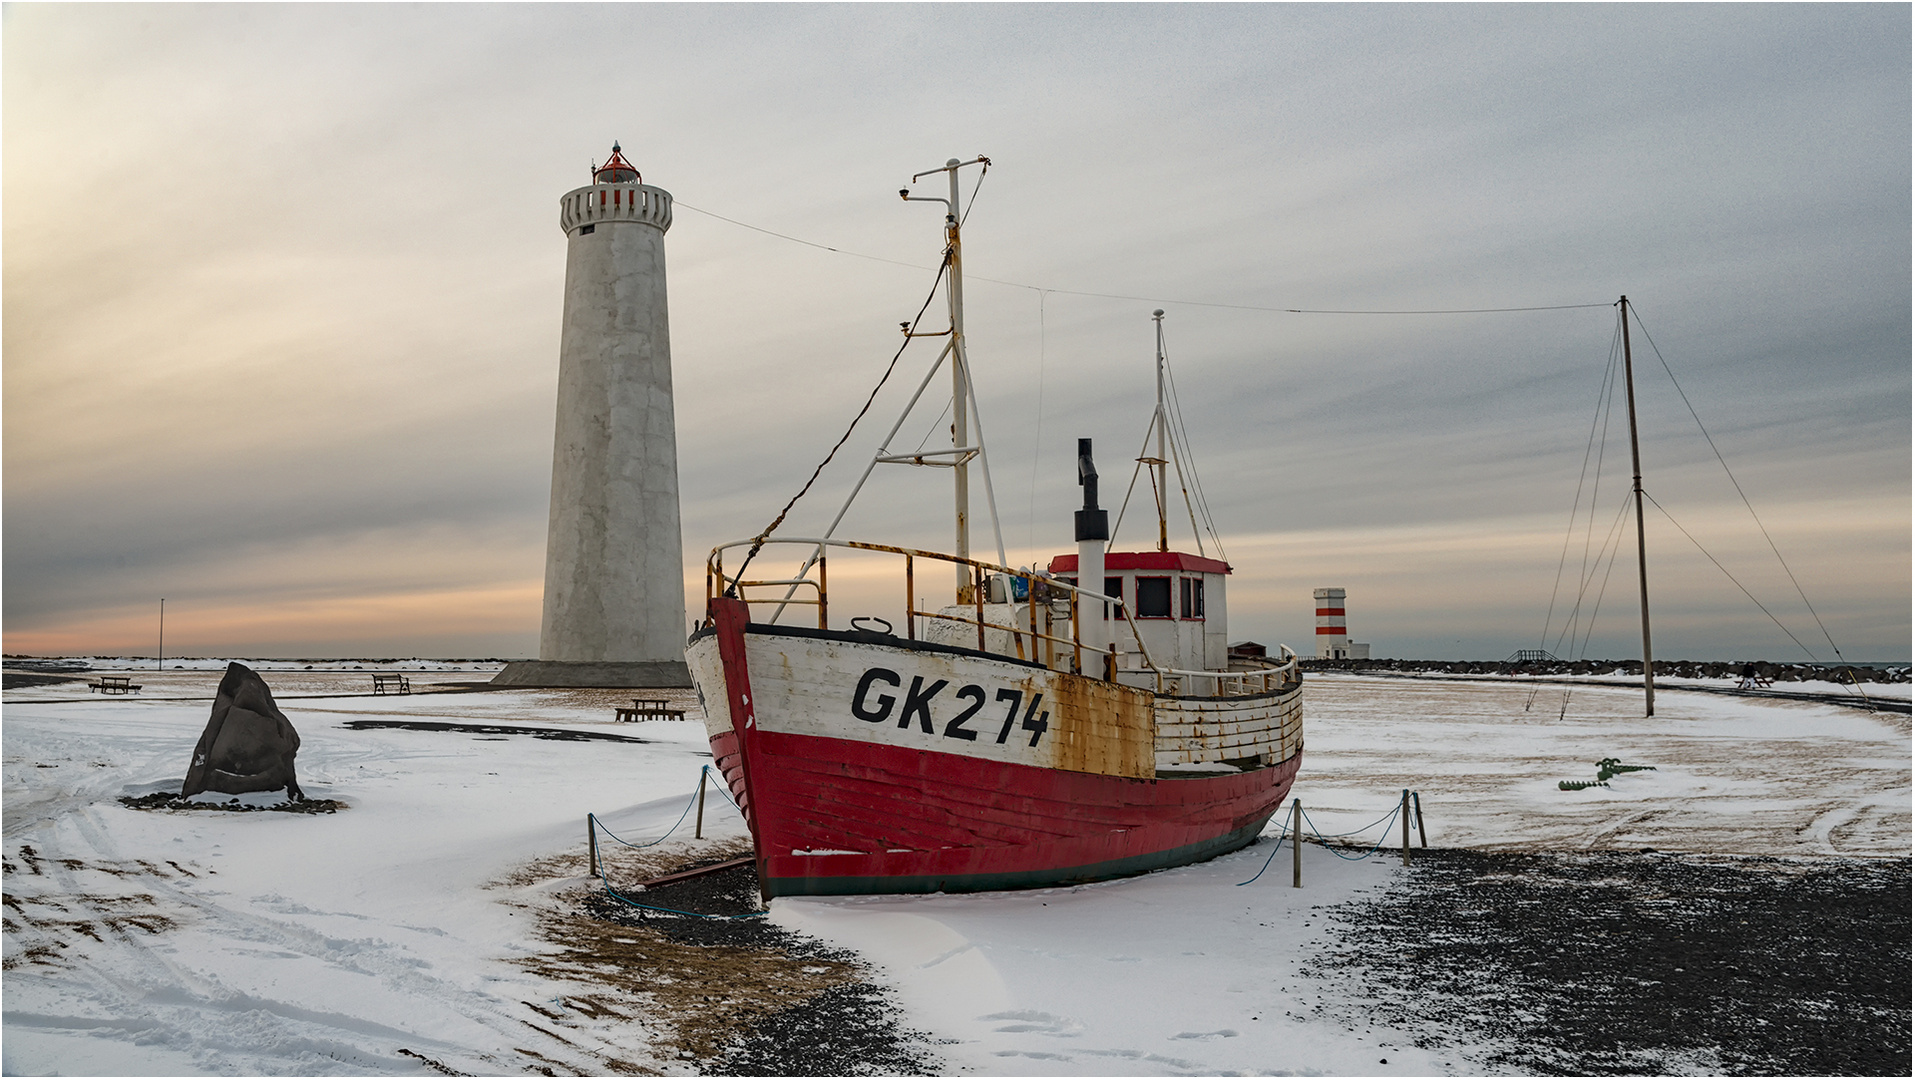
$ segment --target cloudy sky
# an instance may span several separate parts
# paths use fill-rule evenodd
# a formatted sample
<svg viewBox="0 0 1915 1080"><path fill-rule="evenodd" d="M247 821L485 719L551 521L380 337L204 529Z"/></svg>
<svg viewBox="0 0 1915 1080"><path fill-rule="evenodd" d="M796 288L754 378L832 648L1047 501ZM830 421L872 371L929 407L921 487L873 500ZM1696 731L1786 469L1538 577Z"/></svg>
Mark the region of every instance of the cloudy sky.
<svg viewBox="0 0 1915 1080"><path fill-rule="evenodd" d="M679 205L667 242L689 600L700 608L706 551L760 530L824 455L874 383L929 286L940 242L936 209L896 199L910 175L954 157L992 157L966 232L968 326L1009 558L1021 565L1071 548L1073 439L1093 436L1114 502L1150 416L1152 308L1161 306L1193 450L1232 564L1232 637L1312 645L1311 587L1347 587L1353 635L1386 656L1497 657L1544 642L1564 655L1637 656L1632 544L1616 562L1587 645L1544 627L1566 543L1572 593L1587 539L1571 515L1616 331L1612 307L1448 316L1290 313L1608 304L1625 292L1835 641L1851 660L1907 660L1910 646L1910 12L1905 5L1728 6L195 6L15 5L4 8L4 628L7 653L151 652L164 596L169 654L531 656L538 636L564 253L556 205L615 140ZM1656 358L1636 336L1646 490L1819 657L1831 652ZM1653 506L1647 528L1659 657L1807 658ZM883 469L841 534L948 547L948 473ZM821 531L932 355L916 351L787 530ZM1593 552L1626 493L1621 414L1610 422ZM907 423L910 445L936 422L936 404ZM1118 541L1151 539L1134 515Z"/></svg>

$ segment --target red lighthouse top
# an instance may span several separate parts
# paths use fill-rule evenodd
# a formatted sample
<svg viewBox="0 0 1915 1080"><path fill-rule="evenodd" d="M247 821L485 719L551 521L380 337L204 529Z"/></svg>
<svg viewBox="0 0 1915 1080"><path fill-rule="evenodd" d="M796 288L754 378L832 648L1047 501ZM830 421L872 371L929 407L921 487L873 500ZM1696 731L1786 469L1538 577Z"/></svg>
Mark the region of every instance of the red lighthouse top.
<svg viewBox="0 0 1915 1080"><path fill-rule="evenodd" d="M593 175L595 183L612 184L642 182L641 173L623 157L619 144L615 142L612 149L612 156L602 165L594 167Z"/></svg>

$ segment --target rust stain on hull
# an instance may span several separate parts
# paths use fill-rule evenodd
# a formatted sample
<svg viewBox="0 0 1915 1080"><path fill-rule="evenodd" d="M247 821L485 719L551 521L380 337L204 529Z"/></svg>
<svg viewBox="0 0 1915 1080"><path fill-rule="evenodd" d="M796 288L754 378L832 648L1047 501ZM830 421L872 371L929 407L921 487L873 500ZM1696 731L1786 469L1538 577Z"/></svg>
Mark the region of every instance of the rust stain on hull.
<svg viewBox="0 0 1915 1080"><path fill-rule="evenodd" d="M1039 689L1038 683L1045 683L1051 713L1050 768L1132 778L1150 778L1155 776L1155 745L1154 693L1072 674L1052 672L1031 681L1031 689Z"/></svg>

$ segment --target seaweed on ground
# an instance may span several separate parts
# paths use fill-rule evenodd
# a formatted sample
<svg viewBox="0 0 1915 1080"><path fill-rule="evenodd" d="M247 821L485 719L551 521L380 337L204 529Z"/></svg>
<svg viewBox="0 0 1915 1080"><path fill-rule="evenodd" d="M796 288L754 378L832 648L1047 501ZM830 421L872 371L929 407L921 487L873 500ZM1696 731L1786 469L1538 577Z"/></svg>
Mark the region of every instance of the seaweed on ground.
<svg viewBox="0 0 1915 1080"><path fill-rule="evenodd" d="M124 796L119 801L124 805L135 810L158 811L272 812L307 814L331 814L347 807L347 803L329 799L297 799L266 805L243 803L237 796L226 802L215 802L202 799L186 798L174 792L163 791L141 796Z"/></svg>

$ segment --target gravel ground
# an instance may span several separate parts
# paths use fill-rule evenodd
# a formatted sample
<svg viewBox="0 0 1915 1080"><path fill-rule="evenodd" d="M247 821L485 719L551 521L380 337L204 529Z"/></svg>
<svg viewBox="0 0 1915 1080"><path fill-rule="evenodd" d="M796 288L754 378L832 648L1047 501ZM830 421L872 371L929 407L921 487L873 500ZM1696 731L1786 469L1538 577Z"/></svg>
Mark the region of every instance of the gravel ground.
<svg viewBox="0 0 1915 1080"><path fill-rule="evenodd" d="M823 975L827 984L801 992L802 1001L767 1012L752 1004L711 999L700 1009L698 1024L708 1036L685 1044L716 1049L696 1057L696 1070L703 1075L778 1076L933 1075L940 1067L928 1034L905 1027L889 990L862 977L866 967L857 955L754 918L703 919L646 911L598 891L584 899L584 910L596 920L656 932L676 944L711 951L714 963L731 967L731 985L787 967ZM708 915L742 916L761 910L755 868L747 865L646 889L632 898L646 905Z"/></svg>
<svg viewBox="0 0 1915 1080"><path fill-rule="evenodd" d="M1811 1074L1910 1075L1910 863L1907 858L1869 860L1740 858L1609 852L1542 854L1423 850L1392 895L1336 908L1328 913L1348 931L1323 959L1322 978L1360 980L1374 1011L1337 1019L1416 1031L1418 1046L1491 1045L1477 1064L1493 1070L1540 1074Z"/></svg>

